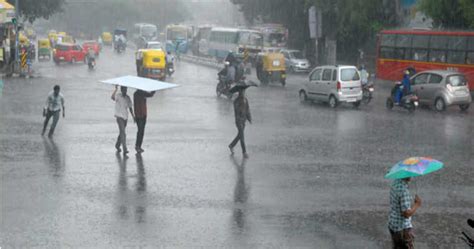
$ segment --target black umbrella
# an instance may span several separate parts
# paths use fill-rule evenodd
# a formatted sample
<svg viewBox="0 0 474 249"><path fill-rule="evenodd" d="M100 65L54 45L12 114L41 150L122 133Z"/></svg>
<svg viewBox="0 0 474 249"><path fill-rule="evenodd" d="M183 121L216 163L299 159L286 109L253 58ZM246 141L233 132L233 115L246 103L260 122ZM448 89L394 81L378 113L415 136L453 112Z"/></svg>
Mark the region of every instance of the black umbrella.
<svg viewBox="0 0 474 249"><path fill-rule="evenodd" d="M258 87L259 86L255 83L251 81L247 82L249 83L241 83L237 84L228 91L232 94L238 92L239 92L248 88L252 86Z"/></svg>

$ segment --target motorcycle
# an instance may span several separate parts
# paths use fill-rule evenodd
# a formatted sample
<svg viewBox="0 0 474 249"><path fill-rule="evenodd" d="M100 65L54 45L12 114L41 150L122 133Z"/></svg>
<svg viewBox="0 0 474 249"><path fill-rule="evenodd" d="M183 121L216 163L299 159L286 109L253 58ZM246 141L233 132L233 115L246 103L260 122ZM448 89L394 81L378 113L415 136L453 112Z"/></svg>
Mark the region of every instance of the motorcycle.
<svg viewBox="0 0 474 249"><path fill-rule="evenodd" d="M125 51L126 47L126 45L122 42L123 43L119 43L115 45L115 51L120 54L121 53Z"/></svg>
<svg viewBox="0 0 474 249"><path fill-rule="evenodd" d="M96 63L95 58L88 58L88 66L89 70L93 70L95 67Z"/></svg>
<svg viewBox="0 0 474 249"><path fill-rule="evenodd" d="M174 64L172 63L168 63L166 68L166 72L169 77L173 75L171 74L173 74L175 70L174 69Z"/></svg>
<svg viewBox="0 0 474 249"><path fill-rule="evenodd" d="M362 89L363 93L363 97L362 102L365 104L369 104L371 101L373 97L374 88L373 84L365 84L367 85L363 85Z"/></svg>
<svg viewBox="0 0 474 249"><path fill-rule="evenodd" d="M224 95L229 99L233 98L233 94L229 92L232 87L232 84L227 83L226 80L226 76L222 75L219 75L219 81L216 87L216 91L217 97L221 97L219 96Z"/></svg>
<svg viewBox="0 0 474 249"><path fill-rule="evenodd" d="M414 93L409 93L404 95L401 100L400 103L396 103L396 88L400 87L398 83L397 86L393 89L392 90L391 96L387 98L386 103L386 105L387 109L391 110L395 106L397 106L406 109L411 113L414 112L419 105L419 100L418 96Z"/></svg>

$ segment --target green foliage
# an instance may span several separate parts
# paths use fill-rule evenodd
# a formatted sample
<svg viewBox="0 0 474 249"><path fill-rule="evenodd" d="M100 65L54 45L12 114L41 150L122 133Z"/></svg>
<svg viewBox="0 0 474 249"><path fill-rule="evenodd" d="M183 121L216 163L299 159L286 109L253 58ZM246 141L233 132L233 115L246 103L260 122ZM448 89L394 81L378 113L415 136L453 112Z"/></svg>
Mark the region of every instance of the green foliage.
<svg viewBox="0 0 474 249"><path fill-rule="evenodd" d="M36 19L41 18L47 19L55 13L62 11L62 8L64 4L64 0L20 0L20 14L23 18L31 23L33 23ZM15 0L7 0L10 4L15 5Z"/></svg>
<svg viewBox="0 0 474 249"><path fill-rule="evenodd" d="M474 0L421 0L419 4L419 9L427 15L433 19L435 26L439 27L464 29L467 28L474 28Z"/></svg>

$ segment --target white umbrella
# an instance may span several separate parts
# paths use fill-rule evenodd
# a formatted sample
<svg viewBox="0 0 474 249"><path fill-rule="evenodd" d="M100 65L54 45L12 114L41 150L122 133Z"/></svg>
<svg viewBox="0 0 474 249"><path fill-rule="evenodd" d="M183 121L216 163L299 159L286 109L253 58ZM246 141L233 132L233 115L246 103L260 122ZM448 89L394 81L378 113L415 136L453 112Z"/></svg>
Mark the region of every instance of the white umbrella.
<svg viewBox="0 0 474 249"><path fill-rule="evenodd" d="M168 83L152 79L134 76L126 76L105 80L99 82L107 84L116 85L133 88L149 92L154 91L158 91L172 88L179 87L179 85L175 84Z"/></svg>

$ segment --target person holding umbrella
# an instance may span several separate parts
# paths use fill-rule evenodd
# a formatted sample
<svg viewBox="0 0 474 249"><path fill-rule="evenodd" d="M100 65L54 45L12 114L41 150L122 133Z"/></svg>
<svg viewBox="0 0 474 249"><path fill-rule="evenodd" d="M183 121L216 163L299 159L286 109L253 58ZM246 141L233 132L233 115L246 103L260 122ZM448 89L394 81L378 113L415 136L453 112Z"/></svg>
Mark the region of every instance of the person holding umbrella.
<svg viewBox="0 0 474 249"><path fill-rule="evenodd" d="M147 117L147 98L154 96L155 92L148 92L141 90L137 90L134 94L134 105L135 121L137 125L138 131L137 129L137 134L135 148L138 154L139 153L143 153L142 145Z"/></svg>
<svg viewBox="0 0 474 249"><path fill-rule="evenodd" d="M412 217L422 205L422 199L416 194L413 202L408 186L408 184L413 177L425 175L438 170L444 167L442 163L433 159L424 157L413 157L400 162L394 166L385 177L385 178L394 180L391 186L390 197L390 209L388 225L389 231L390 232L394 249L409 249L414 248L414 238L412 230L413 226L411 220Z"/></svg>
<svg viewBox="0 0 474 249"><path fill-rule="evenodd" d="M130 112L134 121L135 121L135 118L133 110L132 102L130 98L127 94L127 87L121 86L121 93L117 95L118 86L116 86L111 98L115 103L115 115L119 129L119 134L115 146L119 154L121 151L120 147L122 144L123 154L125 158L128 152L126 142L126 135L125 131L127 124L128 116L128 112Z"/></svg>
<svg viewBox="0 0 474 249"><path fill-rule="evenodd" d="M234 139L229 146L232 156L234 153L234 148L239 141L241 145L243 156L244 158L248 158L248 155L246 149L244 132L245 128L246 121L252 123L252 119L251 115L248 101L245 95L245 91L248 87L253 86L257 86L253 83L249 84L242 83L233 87L233 88L228 91L233 94L233 93L237 92L239 93L238 97L234 101L234 108L235 122L238 132L237 136Z"/></svg>

